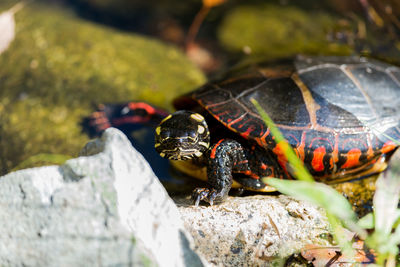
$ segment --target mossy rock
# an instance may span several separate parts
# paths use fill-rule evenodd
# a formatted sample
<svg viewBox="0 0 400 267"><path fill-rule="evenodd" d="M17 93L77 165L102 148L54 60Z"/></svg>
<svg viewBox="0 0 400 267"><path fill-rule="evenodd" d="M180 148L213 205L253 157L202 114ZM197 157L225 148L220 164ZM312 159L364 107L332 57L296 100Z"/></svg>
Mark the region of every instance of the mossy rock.
<svg viewBox="0 0 400 267"><path fill-rule="evenodd" d="M43 3L31 2L16 14L16 37L7 51L0 55L0 148L2 152L0 164L0 173L7 173L20 162L40 153L63 154L75 157L88 138L82 132L79 124L83 117L93 111L94 104L102 103L121 102L132 100L144 100L165 108L170 108L170 102L175 96L192 89L205 81L204 75L186 59L184 55L177 49L152 39L131 33L121 32L82 20L67 8ZM5 11L17 1L1 1L0 11Z"/></svg>
<svg viewBox="0 0 400 267"><path fill-rule="evenodd" d="M311 12L307 12L299 8L291 6L282 6L267 4L268 5L248 6L240 6L231 11L224 19L218 31L218 35L221 43L230 51L238 53L244 50L250 51L254 56L259 57L272 59L282 57L288 57L299 53L308 54L325 54L348 55L353 50L346 45L330 42L326 36L336 28L337 18L322 12L315 13Z"/></svg>

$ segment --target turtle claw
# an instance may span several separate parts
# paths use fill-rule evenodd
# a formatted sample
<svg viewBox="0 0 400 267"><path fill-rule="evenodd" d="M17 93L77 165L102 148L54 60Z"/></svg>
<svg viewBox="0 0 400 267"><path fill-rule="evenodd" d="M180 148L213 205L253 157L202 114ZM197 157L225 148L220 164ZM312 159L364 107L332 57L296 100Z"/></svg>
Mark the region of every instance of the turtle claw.
<svg viewBox="0 0 400 267"><path fill-rule="evenodd" d="M212 206L214 202L214 201L217 197L217 195L218 195L216 190L211 190L211 191L208 196L208 200L210 205Z"/></svg>
<svg viewBox="0 0 400 267"><path fill-rule="evenodd" d="M208 202L211 206L214 204L214 201L219 199L219 195L221 194L214 189L202 188L197 188L193 191L192 196L193 201L194 199L194 204L195 206L199 206L200 201L204 201Z"/></svg>
<svg viewBox="0 0 400 267"><path fill-rule="evenodd" d="M200 201L204 200L208 200L207 199L210 193L210 190L207 188L197 188L193 191L192 195L192 199L195 201L195 205L196 207L199 206Z"/></svg>

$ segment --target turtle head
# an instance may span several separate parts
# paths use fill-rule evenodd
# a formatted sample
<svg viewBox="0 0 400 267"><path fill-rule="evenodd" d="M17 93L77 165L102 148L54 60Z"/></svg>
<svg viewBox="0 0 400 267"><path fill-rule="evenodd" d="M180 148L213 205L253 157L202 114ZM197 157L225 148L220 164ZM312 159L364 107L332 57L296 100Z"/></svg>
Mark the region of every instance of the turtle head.
<svg viewBox="0 0 400 267"><path fill-rule="evenodd" d="M173 160L186 160L201 157L208 148L210 143L210 136L208 127L204 118L202 115L189 111L177 111L164 119L156 129L155 134L155 147L160 156Z"/></svg>

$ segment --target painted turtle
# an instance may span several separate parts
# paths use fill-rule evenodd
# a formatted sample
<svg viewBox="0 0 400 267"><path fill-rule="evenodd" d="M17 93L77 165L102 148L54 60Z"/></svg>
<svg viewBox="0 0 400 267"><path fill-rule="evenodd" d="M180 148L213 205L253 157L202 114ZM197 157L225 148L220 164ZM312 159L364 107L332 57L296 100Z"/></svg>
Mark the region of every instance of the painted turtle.
<svg viewBox="0 0 400 267"><path fill-rule="evenodd" d="M249 100L254 97L271 117L315 179L327 183L338 182L370 175L385 170L386 162L397 147L392 139L400 140L399 118L400 114L400 68L371 59L351 57L298 57L294 60L284 62L279 65L259 64L238 70L219 81L211 82L192 92L176 99L173 104L179 111L165 117L155 131L156 149L161 156L174 160L190 160L190 166L206 166L210 188L200 188L195 190L193 194L196 205L203 199L211 204L225 199L234 181L238 182L243 188L262 191L269 190L259 178L268 176L284 178L291 178L286 159L266 126ZM91 116L91 124L99 131L109 126L117 127L137 121L161 120L165 113L147 104L133 102L125 105L109 106ZM184 164L181 168L191 171L197 169Z"/></svg>

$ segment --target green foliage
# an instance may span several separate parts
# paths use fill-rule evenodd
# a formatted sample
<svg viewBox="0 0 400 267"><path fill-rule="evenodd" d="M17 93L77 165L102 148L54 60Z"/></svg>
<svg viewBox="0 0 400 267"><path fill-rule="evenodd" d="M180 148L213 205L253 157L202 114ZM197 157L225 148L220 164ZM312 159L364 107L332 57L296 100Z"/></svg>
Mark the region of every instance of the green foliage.
<svg viewBox="0 0 400 267"><path fill-rule="evenodd" d="M322 207L326 210L328 219L332 227L335 239L342 248L345 254L350 255L354 255L351 245L344 235L342 224L357 234L360 238L364 239L369 248L374 249L377 253L377 264L380 266L396 266L396 257L399 253L400 235L400 209L397 208L400 198L400 169L399 165L395 165L387 172L380 176L376 183L376 190L373 202L374 208L374 212L365 216L358 220L349 203L339 192L324 184L314 182L310 175L299 159L293 160L294 151L288 144L283 151L294 171L290 173L301 181L296 181L284 180L273 178L264 178L263 181L272 186L282 193L310 202ZM270 129L277 143L282 142L283 136L270 118L261 108L253 98L252 102L256 107L261 116ZM373 233L368 235L365 229L374 229ZM307 173L306 178L302 177L303 173Z"/></svg>
<svg viewBox="0 0 400 267"><path fill-rule="evenodd" d="M233 10L225 17L223 22L219 29L219 38L224 46L231 51L240 52L245 47L249 47L255 56L261 56L265 58L274 58L285 57L299 53L310 54L337 54L346 55L351 53L351 48L343 44L333 43L327 39L328 34L333 31L336 26L338 19L326 13L307 11L292 6L288 6L265 4L266 5L248 6L240 6Z"/></svg>
<svg viewBox="0 0 400 267"><path fill-rule="evenodd" d="M352 209L350 203L346 199L346 198L330 187L328 185L311 181L298 181L284 180L273 178L268 178L264 180L269 184L282 193L295 197L299 199L304 200L322 207L329 213L335 216L344 222L349 221L355 222L356 218L356 215ZM332 203L336 203L333 206Z"/></svg>
<svg viewBox="0 0 400 267"><path fill-rule="evenodd" d="M380 177L377 181L377 189L374 198L374 207L373 220L374 232L366 240L367 245L372 248L378 253L377 262L380 265L385 265L383 264L391 258L392 262L399 253L398 245L400 244L400 227L398 223L400 216L400 209L397 209L400 197L400 170L399 166L393 166L389 171L380 176Z"/></svg>

